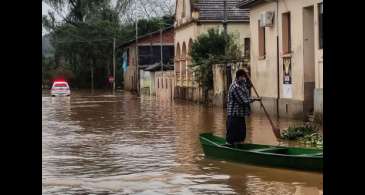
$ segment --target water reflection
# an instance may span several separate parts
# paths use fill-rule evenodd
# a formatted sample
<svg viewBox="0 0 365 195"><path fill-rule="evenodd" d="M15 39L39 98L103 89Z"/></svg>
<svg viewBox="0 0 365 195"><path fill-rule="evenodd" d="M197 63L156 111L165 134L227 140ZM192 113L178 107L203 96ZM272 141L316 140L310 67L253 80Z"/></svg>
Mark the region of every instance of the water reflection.
<svg viewBox="0 0 365 195"><path fill-rule="evenodd" d="M153 97L136 97L132 94L127 92L119 92L114 95L110 93L97 91L92 94L85 92L74 92L71 97L49 97L46 93L42 99L42 162L43 194L219 194L320 194L322 190L322 174L259 167L205 159L198 138L199 134L203 132L213 132L219 135L224 135L225 129L225 114L221 108L208 108L183 101L170 101L160 100ZM287 143L278 143L271 131L269 124L263 116L251 116L247 123L248 129L247 142L278 145ZM283 127L290 121L280 121Z"/></svg>

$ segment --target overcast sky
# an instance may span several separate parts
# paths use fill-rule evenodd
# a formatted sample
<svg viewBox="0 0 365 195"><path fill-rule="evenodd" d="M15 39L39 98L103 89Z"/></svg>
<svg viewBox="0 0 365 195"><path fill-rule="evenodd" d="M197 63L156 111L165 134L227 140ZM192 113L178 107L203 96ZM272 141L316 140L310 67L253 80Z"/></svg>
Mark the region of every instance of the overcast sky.
<svg viewBox="0 0 365 195"><path fill-rule="evenodd" d="M53 10L52 9L52 8L47 5L47 4L42 1L42 16L44 15L48 15L48 12ZM48 33L42 26L42 36L47 33ZM60 17L56 14L55 13L56 20L61 20L61 17Z"/></svg>
<svg viewBox="0 0 365 195"><path fill-rule="evenodd" d="M176 0L138 0L136 5L137 9L138 10L133 9L136 7L132 6L134 8L127 11L127 13L123 16L121 16L122 21L128 20L128 16L129 16L137 14L139 18L143 18L147 16L146 12L147 13L152 17L160 16L165 15L168 9L172 12L176 11L175 10L175 4ZM42 1L42 15L48 15L48 11L53 11L52 8ZM55 18L58 22L62 18L55 13ZM48 33L43 27L42 29L42 35ZM115 0L112 0L112 5L115 5ZM158 7L163 7L163 9L162 9ZM174 13L169 13L172 14Z"/></svg>
<svg viewBox="0 0 365 195"><path fill-rule="evenodd" d="M42 1L42 16L45 15L47 15L48 11L49 9L50 11L50 7ZM42 36L46 33L45 29L42 27Z"/></svg>

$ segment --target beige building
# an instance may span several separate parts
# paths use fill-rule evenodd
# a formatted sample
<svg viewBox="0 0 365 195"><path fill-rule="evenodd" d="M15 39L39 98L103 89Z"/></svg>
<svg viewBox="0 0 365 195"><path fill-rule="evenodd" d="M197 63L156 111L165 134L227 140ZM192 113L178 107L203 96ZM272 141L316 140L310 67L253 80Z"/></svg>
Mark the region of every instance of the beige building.
<svg viewBox="0 0 365 195"><path fill-rule="evenodd" d="M175 53L175 80L176 82L174 98L180 98L197 101L202 99L202 91L198 87L197 83L194 80L194 76L193 72L189 66L192 63L189 54L193 41L200 35L207 32L210 28L218 28L223 30L224 8L223 1L209 0L198 0L194 1L190 0L176 0L176 8L175 35L174 39ZM240 0L227 0L227 31L234 34L238 40L240 45L244 48L249 45L250 39L249 16L248 9L240 9L236 7Z"/></svg>
<svg viewBox="0 0 365 195"><path fill-rule="evenodd" d="M323 5L322 0L280 0L276 1L254 0L244 0L239 4L239 8L250 9L251 50L251 78L258 92L263 98L263 102L272 113L279 113L280 116L291 117L303 117L309 113L313 112L322 114L323 90L323 55L322 42L323 38L322 27L322 21ZM261 110L259 103L255 103L252 110Z"/></svg>

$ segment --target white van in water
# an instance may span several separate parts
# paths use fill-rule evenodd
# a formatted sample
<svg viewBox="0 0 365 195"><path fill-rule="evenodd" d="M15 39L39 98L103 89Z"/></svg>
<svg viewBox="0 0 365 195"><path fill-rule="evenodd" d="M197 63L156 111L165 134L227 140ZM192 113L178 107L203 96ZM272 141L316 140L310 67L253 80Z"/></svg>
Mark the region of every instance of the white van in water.
<svg viewBox="0 0 365 195"><path fill-rule="evenodd" d="M57 96L61 95L66 96L70 96L71 94L69 86L67 82L65 81L55 81L52 86L51 91L51 96Z"/></svg>

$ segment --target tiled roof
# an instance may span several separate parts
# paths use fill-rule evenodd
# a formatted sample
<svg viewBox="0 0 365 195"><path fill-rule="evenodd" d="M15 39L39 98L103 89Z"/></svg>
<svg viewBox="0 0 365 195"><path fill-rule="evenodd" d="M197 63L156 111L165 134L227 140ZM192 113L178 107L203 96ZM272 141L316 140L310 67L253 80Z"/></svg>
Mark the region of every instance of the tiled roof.
<svg viewBox="0 0 365 195"><path fill-rule="evenodd" d="M138 40L139 40L146 37L157 34L161 33L160 32L160 30L158 30L156 31L142 35L138 36ZM124 47L135 42L136 40L137 39L133 39L131 40L126 42L118 46L117 48ZM172 26L171 26L164 28L163 31L164 32L171 30L174 30L174 27Z"/></svg>
<svg viewBox="0 0 365 195"><path fill-rule="evenodd" d="M199 10L199 20L202 21L216 21L214 20L222 21L224 18L224 1L222 0L198 0L195 4L193 0L192 2L193 8L195 8ZM239 9L237 6L240 1L241 0L227 0L227 20L230 21L240 21L249 22L249 9Z"/></svg>
<svg viewBox="0 0 365 195"><path fill-rule="evenodd" d="M250 7L258 4L264 2L264 0L242 0L242 1L238 3L238 7L241 8L248 8Z"/></svg>

